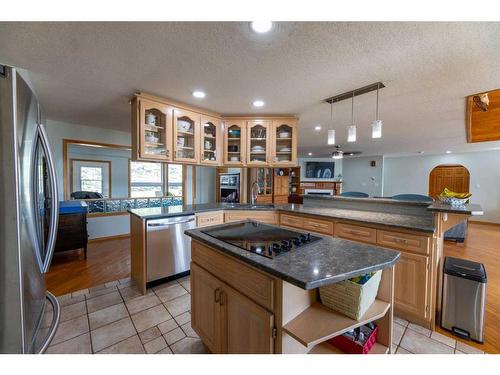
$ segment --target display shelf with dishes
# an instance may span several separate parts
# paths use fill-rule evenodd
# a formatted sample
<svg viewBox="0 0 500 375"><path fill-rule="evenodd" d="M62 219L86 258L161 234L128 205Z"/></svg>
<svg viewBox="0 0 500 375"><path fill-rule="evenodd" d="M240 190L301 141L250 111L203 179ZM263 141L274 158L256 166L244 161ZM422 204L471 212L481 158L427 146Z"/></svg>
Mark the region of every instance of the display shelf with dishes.
<svg viewBox="0 0 500 375"><path fill-rule="evenodd" d="M174 120L173 128L174 134L175 147L174 160L195 163L198 161L199 149L198 145L199 135L200 115L194 112L177 109L175 109L173 118Z"/></svg>
<svg viewBox="0 0 500 375"><path fill-rule="evenodd" d="M133 117L138 125L132 135L132 139L133 151L132 156L133 160L147 160L170 161L172 156L171 151L171 111L168 106L152 101L135 99L132 104Z"/></svg>
<svg viewBox="0 0 500 375"><path fill-rule="evenodd" d="M219 119L202 115L201 126L201 142L200 146L201 150L201 158L200 162L203 164L214 165L219 165L222 163L220 154L222 139L221 137L222 123Z"/></svg>
<svg viewBox="0 0 500 375"><path fill-rule="evenodd" d="M247 147L247 166L267 164L269 160L269 141L271 122L266 120L247 121L247 134L248 138Z"/></svg>
<svg viewBox="0 0 500 375"><path fill-rule="evenodd" d="M272 152L271 161L272 165L285 167L288 166L294 167L297 163L297 157L296 153L297 143L297 136L296 119L282 119L280 120L274 120L272 128Z"/></svg>
<svg viewBox="0 0 500 375"><path fill-rule="evenodd" d="M238 166L245 166L245 146L246 134L245 130L246 128L245 121L237 120L226 121L225 127L224 138L225 147L224 152L224 164Z"/></svg>

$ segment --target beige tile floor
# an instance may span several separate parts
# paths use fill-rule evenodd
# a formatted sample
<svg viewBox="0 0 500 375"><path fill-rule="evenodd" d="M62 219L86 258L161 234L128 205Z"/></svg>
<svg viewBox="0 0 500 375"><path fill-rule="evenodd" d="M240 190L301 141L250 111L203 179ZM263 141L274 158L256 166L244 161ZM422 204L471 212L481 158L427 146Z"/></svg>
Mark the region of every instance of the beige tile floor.
<svg viewBox="0 0 500 375"><path fill-rule="evenodd" d="M134 286L130 279L124 279L58 297L61 307L61 319L59 327L47 353L70 354L112 353L131 354L156 354L209 353L190 325L190 287L189 276L149 289L147 295L142 295ZM393 351L397 354L448 354L483 353L478 350L448 337L395 317L393 333ZM52 316L50 311L46 316L44 327L49 326Z"/></svg>

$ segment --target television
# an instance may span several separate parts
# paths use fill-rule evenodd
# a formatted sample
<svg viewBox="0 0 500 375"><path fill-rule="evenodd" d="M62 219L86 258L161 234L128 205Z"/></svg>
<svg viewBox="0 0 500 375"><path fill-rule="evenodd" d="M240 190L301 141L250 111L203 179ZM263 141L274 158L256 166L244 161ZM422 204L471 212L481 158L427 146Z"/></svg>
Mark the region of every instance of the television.
<svg viewBox="0 0 500 375"><path fill-rule="evenodd" d="M309 179L320 180L320 179L331 180L335 178L335 162L323 161L305 161L305 178Z"/></svg>

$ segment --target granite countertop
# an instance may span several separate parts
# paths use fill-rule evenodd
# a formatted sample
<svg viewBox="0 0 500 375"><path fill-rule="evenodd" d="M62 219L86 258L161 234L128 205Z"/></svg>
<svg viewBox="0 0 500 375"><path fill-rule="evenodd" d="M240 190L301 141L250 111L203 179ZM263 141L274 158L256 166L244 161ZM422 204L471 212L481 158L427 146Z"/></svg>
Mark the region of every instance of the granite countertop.
<svg viewBox="0 0 500 375"><path fill-rule="evenodd" d="M259 255L222 241L203 233L204 228L185 230L185 234L193 238L255 267L301 288L307 290L335 283L360 275L375 271L394 265L400 256L399 252L374 246L341 239L319 236L322 240L316 241L292 251L280 255L272 259ZM232 224L223 224L212 228L222 228ZM272 225L260 224L267 226Z"/></svg>
<svg viewBox="0 0 500 375"><path fill-rule="evenodd" d="M144 220L162 218L199 213L204 212L222 210L274 210L285 212L313 215L329 218L341 219L362 222L369 224L377 224L406 229L429 233L433 233L435 228L433 215L428 216L406 215L400 214L338 208L328 207L310 207L298 204L272 205L260 204L256 205L242 204L213 203L211 204L200 204L190 205L133 209L127 210L132 214Z"/></svg>
<svg viewBox="0 0 500 375"><path fill-rule="evenodd" d="M484 214L481 206L477 204L467 204L460 206L454 206L437 201L436 201L426 208L430 211L448 213L465 214L475 216L479 216Z"/></svg>

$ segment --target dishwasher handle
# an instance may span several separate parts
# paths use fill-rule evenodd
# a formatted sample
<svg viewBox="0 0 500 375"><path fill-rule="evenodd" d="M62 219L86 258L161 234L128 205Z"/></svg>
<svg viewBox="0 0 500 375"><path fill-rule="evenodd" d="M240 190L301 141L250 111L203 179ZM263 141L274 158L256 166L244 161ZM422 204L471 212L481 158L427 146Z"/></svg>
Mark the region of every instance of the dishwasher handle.
<svg viewBox="0 0 500 375"><path fill-rule="evenodd" d="M195 221L195 217L193 216L181 221L179 220L166 221L156 222L148 222L148 227L156 228L163 227L167 227L171 225L183 224Z"/></svg>

